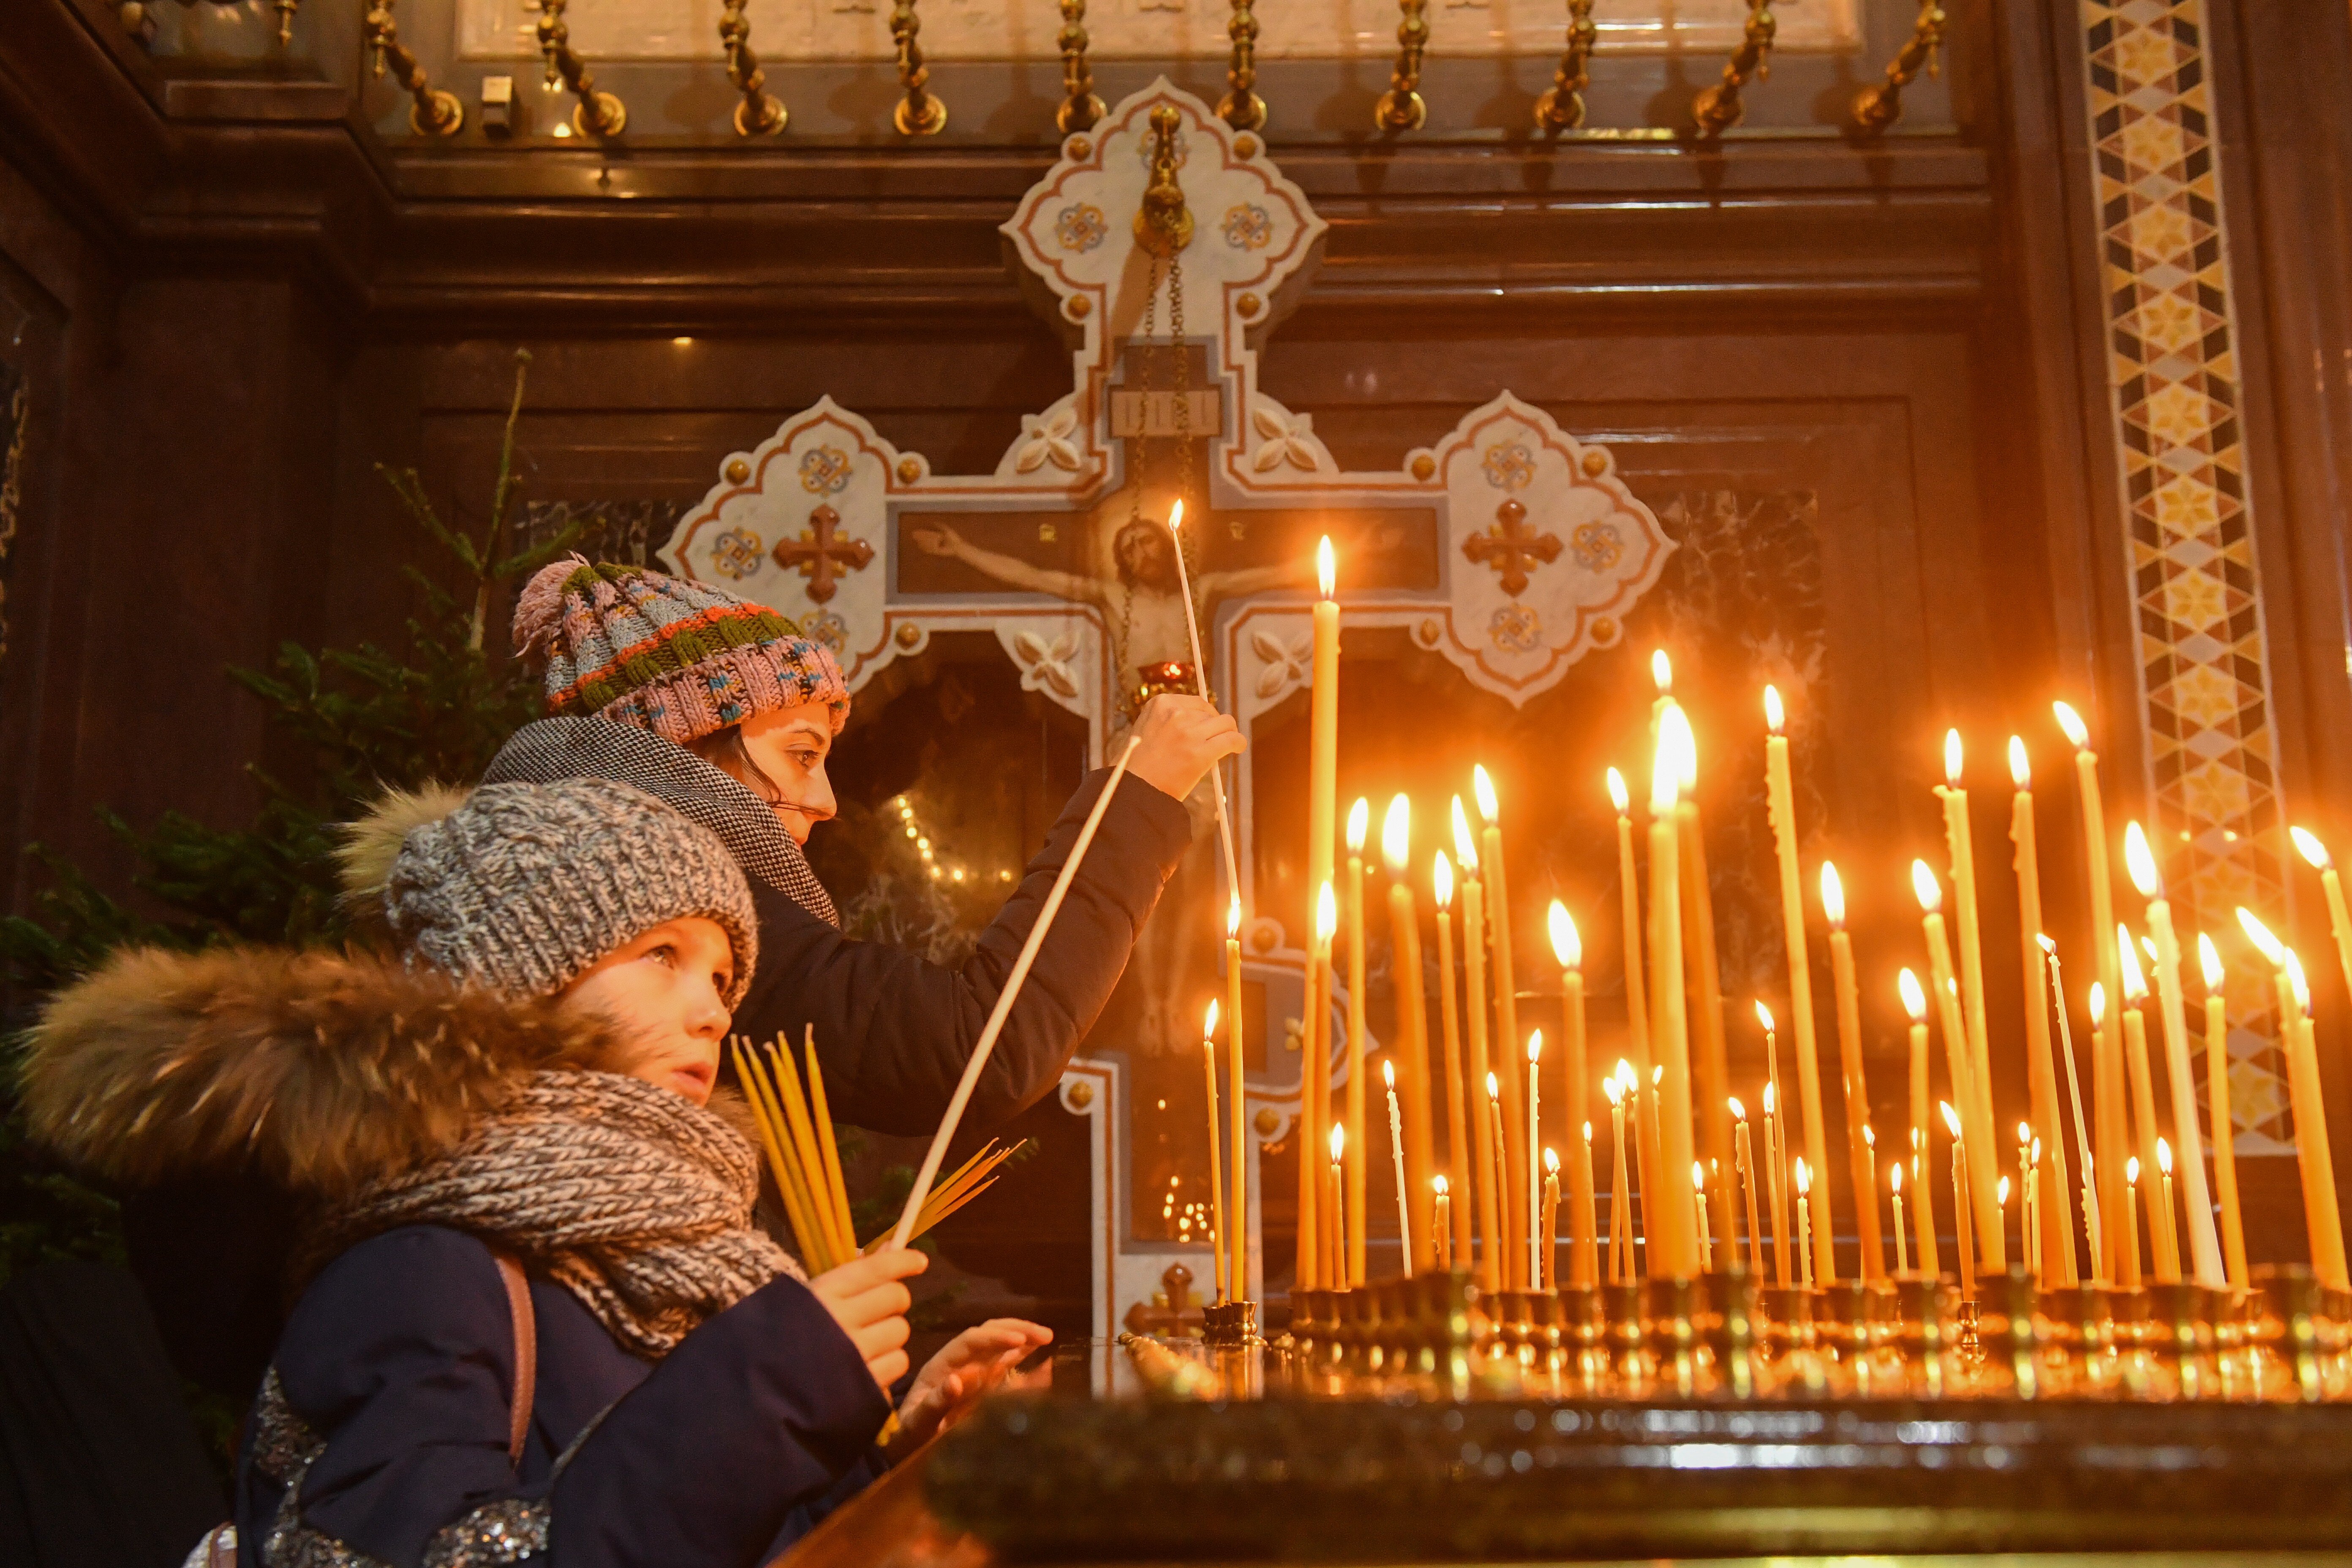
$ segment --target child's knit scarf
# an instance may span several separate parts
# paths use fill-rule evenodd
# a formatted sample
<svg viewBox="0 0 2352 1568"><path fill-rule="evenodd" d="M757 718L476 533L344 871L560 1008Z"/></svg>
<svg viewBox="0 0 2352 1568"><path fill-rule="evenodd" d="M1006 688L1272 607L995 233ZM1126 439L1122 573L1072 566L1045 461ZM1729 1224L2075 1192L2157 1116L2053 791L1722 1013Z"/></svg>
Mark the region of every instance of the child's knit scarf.
<svg viewBox="0 0 2352 1568"><path fill-rule="evenodd" d="M691 1329L784 1272L805 1279L799 1264L751 1224L760 1173L755 1152L723 1119L670 1090L633 1078L600 1072L543 1071L447 1152L409 1171L369 1184L319 1227L308 1254L320 1264L369 1236L407 1225L439 1224L470 1234L570 1289L608 1331L633 1351L655 1359L667 1354Z"/></svg>

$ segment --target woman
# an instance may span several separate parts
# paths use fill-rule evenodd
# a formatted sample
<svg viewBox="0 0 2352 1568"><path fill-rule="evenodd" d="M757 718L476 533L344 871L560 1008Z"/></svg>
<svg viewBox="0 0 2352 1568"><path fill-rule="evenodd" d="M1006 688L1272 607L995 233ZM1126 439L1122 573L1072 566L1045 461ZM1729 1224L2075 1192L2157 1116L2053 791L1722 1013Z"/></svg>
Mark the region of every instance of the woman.
<svg viewBox="0 0 2352 1568"><path fill-rule="evenodd" d="M937 1125L1010 968L1108 772L1099 769L1082 784L968 962L950 970L889 946L848 939L800 849L814 826L835 813L824 763L848 714L849 692L833 656L775 613L701 584L575 558L541 570L521 595L514 622L516 649L543 670L549 718L521 730L491 763L486 782L598 776L636 784L718 834L750 876L763 957L761 978L737 1012L738 1028L754 1037L800 1039L812 1025L836 1119L882 1132L923 1133ZM1184 798L1215 762L1243 749L1236 723L1197 698L1156 698L1138 718L1128 783L1112 801L978 1085L964 1124L974 1131L1001 1123L1049 1090L1117 984L1139 932L1192 838Z"/></svg>
<svg viewBox="0 0 2352 1568"><path fill-rule="evenodd" d="M243 1563L269 1568L344 1563L756 1564L766 1561L888 1458L874 1447L907 1366L906 1279L924 1265L912 1251L859 1259L814 1281L751 1221L760 1168L750 1142L708 1106L733 1007L752 982L759 946L751 898L736 864L716 838L633 788L585 780L398 800L362 828L349 869L379 898L396 958L262 952L129 952L53 1002L30 1045L25 1099L37 1137L112 1180L137 1184L253 1166L299 1201L296 1302L246 1425L235 1494ZM1003 1320L966 1332L919 1373L900 1406L894 1449L914 1443L1048 1333Z"/></svg>

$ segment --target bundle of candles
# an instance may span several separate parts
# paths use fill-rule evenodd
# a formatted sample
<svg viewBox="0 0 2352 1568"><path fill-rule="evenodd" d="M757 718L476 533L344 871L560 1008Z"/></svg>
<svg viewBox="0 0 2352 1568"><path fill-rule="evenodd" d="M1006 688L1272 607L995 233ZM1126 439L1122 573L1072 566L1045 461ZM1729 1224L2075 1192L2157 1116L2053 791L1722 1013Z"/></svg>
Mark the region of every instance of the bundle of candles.
<svg viewBox="0 0 2352 1568"><path fill-rule="evenodd" d="M1639 836L1623 775L1606 774L1616 819L1629 1050L1602 1078L1613 1162L1606 1247L1599 1231L1580 939L1565 907L1554 900L1547 921L1562 987L1562 1037L1549 1054L1540 1030L1521 1035L1499 801L1483 765L1470 774L1478 828L1457 795L1450 804L1451 848L1428 861L1436 949L1438 1053L1428 1039L1410 801L1399 795L1382 817L1399 1025L1380 1070L1388 1102L1395 1215L1404 1276L1464 1273L1486 1294L1695 1279L1720 1261L1785 1290L1839 1288L1837 1209L1847 1208L1864 1285L1942 1274L1938 1208L1952 1217L1960 1300L1974 1300L1980 1279L2058 1288L2189 1284L2243 1301L2251 1285L2234 1173L2222 963L2211 934L2197 936L2211 1147L2201 1128L2180 937L2147 834L2134 822L2121 835L2126 871L2143 901L2141 931L2118 922L2097 763L2086 726L2065 702L2053 708L2074 754L2095 930L2095 982L2086 990L2091 1065L2078 1071L2057 944L2043 933L2032 781L2024 741L2009 741L2030 1117L2019 1125L2012 1176L1995 1120L1982 923L1959 734L1947 734L1942 805L1948 863L1912 863L1927 980L1904 968L1895 980L1910 1019L1906 1157L1881 1166L1864 1086L1859 973L1837 868L1819 865L1851 1195L1832 1194L1826 1098L1817 1041L1805 877L1799 860L1787 721L1778 691L1762 690L1767 807L1777 858L1795 1095L1780 1076L1780 1028L1759 1003L1765 1058L1760 1151L1729 1079L1727 1026L1696 799L1696 742L1662 652L1655 655L1647 834ZM1307 885L1312 889L1294 1297L1366 1287L1373 1144L1366 1137L1365 965L1367 800L1347 813L1342 867L1335 788L1339 623L1332 547L1322 541L1312 622ZM2314 1272L2325 1291L2352 1293L2328 1154L2307 984L2295 953L2242 909L2242 930L2273 968ZM1237 899L1226 911L1232 1178L1213 1205L1220 1300L1246 1295L1247 1247L1226 1215L1244 1214ZM2352 985L2352 921L2324 847L2297 828L2295 845L2321 870L2340 959ZM1539 1110L1548 1085L1563 1099L1569 1149L1543 1147ZM1218 1163L1216 1018L1205 1031L1213 1165ZM1348 994L1342 1049L1329 1038L1341 964ZM1931 1033L1941 1037L1944 1095L1932 1095ZM1949 1146L1949 1194L1932 1159L1938 1139Z"/></svg>

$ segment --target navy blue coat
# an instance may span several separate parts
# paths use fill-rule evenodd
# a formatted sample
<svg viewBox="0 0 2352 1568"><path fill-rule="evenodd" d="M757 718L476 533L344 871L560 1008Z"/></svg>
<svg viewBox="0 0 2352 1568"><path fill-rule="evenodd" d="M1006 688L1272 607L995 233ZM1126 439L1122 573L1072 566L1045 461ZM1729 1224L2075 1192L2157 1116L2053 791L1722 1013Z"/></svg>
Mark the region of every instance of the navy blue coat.
<svg viewBox="0 0 2352 1568"><path fill-rule="evenodd" d="M293 1310L271 1363L283 1404L273 1413L269 1388L248 1422L237 1475L236 1514L244 1568L258 1568L261 1544L279 1519L289 1447L315 1455L299 1475L300 1526L395 1568L418 1568L436 1533L470 1515L491 1521L544 1505L546 1549L506 1561L577 1568L660 1563L666 1568L749 1568L766 1562L879 1470L875 1439L891 1408L853 1344L806 1286L782 1276L698 1328L658 1363L626 1351L563 1286L531 1280L538 1338L537 1390L520 1468L509 1459L514 1363L512 1320L503 1281L486 1245L454 1229L420 1225L391 1231L351 1247L319 1275Z"/></svg>

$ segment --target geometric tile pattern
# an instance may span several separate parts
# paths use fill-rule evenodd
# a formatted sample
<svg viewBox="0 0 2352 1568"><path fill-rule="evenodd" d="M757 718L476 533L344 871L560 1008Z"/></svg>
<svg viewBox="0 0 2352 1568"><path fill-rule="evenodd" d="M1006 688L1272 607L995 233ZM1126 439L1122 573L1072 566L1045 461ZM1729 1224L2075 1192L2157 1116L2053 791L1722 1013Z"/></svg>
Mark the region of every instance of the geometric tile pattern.
<svg viewBox="0 0 2352 1568"><path fill-rule="evenodd" d="M2268 966L2245 950L2231 911L2242 903L2284 931L2286 852L2260 585L2250 511L2229 255L2207 61L2205 0L2081 0L2108 361L2138 644L2137 672L2157 844L2186 944L2204 930L2231 959L2232 1116L2242 1153L2287 1152L2290 1131ZM2185 982L2197 996L2193 952Z"/></svg>

